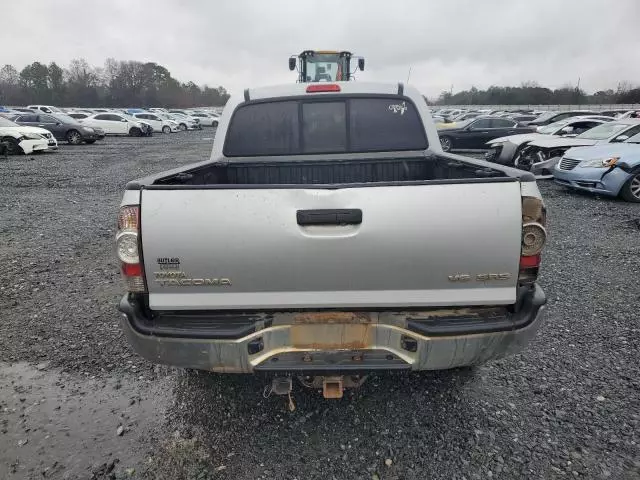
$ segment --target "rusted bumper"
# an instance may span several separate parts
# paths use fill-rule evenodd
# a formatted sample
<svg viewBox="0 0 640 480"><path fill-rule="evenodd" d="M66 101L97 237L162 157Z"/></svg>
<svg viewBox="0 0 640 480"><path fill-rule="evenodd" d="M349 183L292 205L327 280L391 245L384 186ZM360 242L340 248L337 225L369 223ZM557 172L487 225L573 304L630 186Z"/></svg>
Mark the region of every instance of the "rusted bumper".
<svg viewBox="0 0 640 480"><path fill-rule="evenodd" d="M536 286L521 300L517 313L501 315L505 308L435 309L420 311L372 312L275 312L252 318L252 325L246 334L240 326L236 339L225 330L225 338L209 338L201 331L190 337L185 330L154 328L153 322L141 317L143 309L128 297L123 298L119 307L123 313L122 326L128 340L136 352L152 362L219 372L249 373L254 372L339 373L384 370L437 370L478 364L519 351L526 346L541 325L546 299L541 287Z"/></svg>

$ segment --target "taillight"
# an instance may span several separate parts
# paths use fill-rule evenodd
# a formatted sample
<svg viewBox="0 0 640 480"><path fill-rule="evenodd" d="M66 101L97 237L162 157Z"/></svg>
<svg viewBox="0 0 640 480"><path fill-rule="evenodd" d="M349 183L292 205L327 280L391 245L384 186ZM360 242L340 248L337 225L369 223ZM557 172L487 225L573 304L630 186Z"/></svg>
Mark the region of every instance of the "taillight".
<svg viewBox="0 0 640 480"><path fill-rule="evenodd" d="M546 212L542 200L535 197L523 197L522 202L522 219L521 254L519 270L519 283L533 283L537 279L539 267L541 262L541 252L546 242L547 234L545 227L546 223Z"/></svg>
<svg viewBox="0 0 640 480"><path fill-rule="evenodd" d="M522 243L521 254L526 257L538 255L543 249L546 239L546 229L539 223L533 223L528 223L523 225L522 230Z"/></svg>
<svg viewBox="0 0 640 480"><path fill-rule="evenodd" d="M306 90L307 93L334 92L340 92L341 90L340 86L336 84L325 84L321 83L317 84L309 85Z"/></svg>
<svg viewBox="0 0 640 480"><path fill-rule="evenodd" d="M129 292L146 292L144 277L144 271L140 255L140 238L139 234L140 228L140 213L139 206L125 206L120 208L118 216L118 221L116 237L116 253L120 263L122 276L124 277Z"/></svg>

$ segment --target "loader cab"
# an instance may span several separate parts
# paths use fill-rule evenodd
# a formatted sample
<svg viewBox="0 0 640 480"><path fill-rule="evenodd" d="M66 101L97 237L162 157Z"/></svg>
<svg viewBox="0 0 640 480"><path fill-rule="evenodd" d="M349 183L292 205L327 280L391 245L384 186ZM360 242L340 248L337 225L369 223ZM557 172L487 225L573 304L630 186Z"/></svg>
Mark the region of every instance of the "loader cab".
<svg viewBox="0 0 640 480"><path fill-rule="evenodd" d="M319 51L307 50L296 56L289 57L289 69L292 71L298 69L298 83L313 82L324 82L347 81L354 79L353 74L359 69L364 70L364 58L360 57L353 57L352 52L342 51ZM352 70L351 65L351 58L358 58L358 65Z"/></svg>

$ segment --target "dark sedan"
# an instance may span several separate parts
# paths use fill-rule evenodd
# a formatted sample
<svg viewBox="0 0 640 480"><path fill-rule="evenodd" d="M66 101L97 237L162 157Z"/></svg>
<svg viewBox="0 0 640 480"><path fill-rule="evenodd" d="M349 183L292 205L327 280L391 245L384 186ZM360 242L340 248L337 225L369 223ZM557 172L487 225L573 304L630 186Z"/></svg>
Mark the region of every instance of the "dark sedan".
<svg viewBox="0 0 640 480"><path fill-rule="evenodd" d="M449 151L455 149L486 149L486 142L498 137L526 133L534 132L534 128L524 127L520 126L516 121L505 118L500 118L483 116L457 124L453 127L444 127L438 130L443 151Z"/></svg>
<svg viewBox="0 0 640 480"><path fill-rule="evenodd" d="M41 113L27 114L16 115L12 119L14 122L20 125L40 127L49 130L60 141L66 141L70 144L76 145L84 142L90 144L94 143L99 139L104 137L104 132L98 132L94 129L83 125L75 119L63 114L57 114L53 113L47 114Z"/></svg>

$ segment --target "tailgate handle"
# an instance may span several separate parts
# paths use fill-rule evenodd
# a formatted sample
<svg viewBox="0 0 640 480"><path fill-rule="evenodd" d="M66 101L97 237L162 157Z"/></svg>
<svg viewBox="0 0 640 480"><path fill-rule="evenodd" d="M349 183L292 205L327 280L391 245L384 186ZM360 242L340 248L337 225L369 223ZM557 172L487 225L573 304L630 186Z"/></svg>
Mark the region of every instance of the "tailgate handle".
<svg viewBox="0 0 640 480"><path fill-rule="evenodd" d="M362 223L362 210L358 209L318 209L314 210L297 210L297 223L302 226L309 225L335 225L358 224Z"/></svg>

